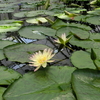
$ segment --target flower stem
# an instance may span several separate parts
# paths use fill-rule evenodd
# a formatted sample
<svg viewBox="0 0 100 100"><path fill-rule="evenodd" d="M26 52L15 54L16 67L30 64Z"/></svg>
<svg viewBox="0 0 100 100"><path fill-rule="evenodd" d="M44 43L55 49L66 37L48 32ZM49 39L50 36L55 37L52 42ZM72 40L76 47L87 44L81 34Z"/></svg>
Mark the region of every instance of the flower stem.
<svg viewBox="0 0 100 100"><path fill-rule="evenodd" d="M99 69L96 63L95 64L95 60L93 60L93 62L97 70L99 70Z"/></svg>
<svg viewBox="0 0 100 100"><path fill-rule="evenodd" d="M50 38L49 36L48 39L58 50L58 48L55 44ZM60 51L68 60L69 58L69 57L65 55L62 51Z"/></svg>
<svg viewBox="0 0 100 100"><path fill-rule="evenodd" d="M73 49L68 46L65 46L68 48L73 51L75 51Z"/></svg>

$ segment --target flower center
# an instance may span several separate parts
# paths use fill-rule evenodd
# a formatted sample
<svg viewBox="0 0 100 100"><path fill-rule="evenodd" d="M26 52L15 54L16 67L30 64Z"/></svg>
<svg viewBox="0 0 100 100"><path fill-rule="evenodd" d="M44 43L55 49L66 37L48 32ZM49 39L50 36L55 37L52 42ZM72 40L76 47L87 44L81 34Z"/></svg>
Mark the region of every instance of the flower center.
<svg viewBox="0 0 100 100"><path fill-rule="evenodd" d="M42 64L43 63L46 61L46 57L40 57L42 58L38 59L38 62Z"/></svg>

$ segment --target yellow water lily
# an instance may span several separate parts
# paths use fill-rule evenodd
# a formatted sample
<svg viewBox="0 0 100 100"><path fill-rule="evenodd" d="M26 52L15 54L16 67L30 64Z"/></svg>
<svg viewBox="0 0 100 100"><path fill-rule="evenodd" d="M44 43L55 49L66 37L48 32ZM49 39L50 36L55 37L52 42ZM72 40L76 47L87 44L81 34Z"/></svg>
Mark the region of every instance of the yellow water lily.
<svg viewBox="0 0 100 100"><path fill-rule="evenodd" d="M49 49L44 49L44 51L42 52L40 51L33 54L29 59L33 61L29 63L31 63L30 66L33 66L37 68L33 71L37 71L41 66L44 68L46 67L48 62L54 62L54 60L49 60L56 54L52 54L53 50Z"/></svg>

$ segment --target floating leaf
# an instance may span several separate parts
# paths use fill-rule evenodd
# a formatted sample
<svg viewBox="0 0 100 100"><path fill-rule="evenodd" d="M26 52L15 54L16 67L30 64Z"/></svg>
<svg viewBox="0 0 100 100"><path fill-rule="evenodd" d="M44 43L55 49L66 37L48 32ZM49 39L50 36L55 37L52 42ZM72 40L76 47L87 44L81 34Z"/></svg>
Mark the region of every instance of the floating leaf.
<svg viewBox="0 0 100 100"><path fill-rule="evenodd" d="M96 71L97 70L87 69L78 69L80 70L76 70L73 74L72 79L72 86L76 95L77 99L78 100L100 100L100 72Z"/></svg>
<svg viewBox="0 0 100 100"><path fill-rule="evenodd" d="M6 38L6 33L4 32L5 33L0 33L0 39L2 39Z"/></svg>
<svg viewBox="0 0 100 100"><path fill-rule="evenodd" d="M90 35L89 39L94 40L96 41L97 39L97 41L100 40L100 33L96 34L98 33L94 33L90 34Z"/></svg>
<svg viewBox="0 0 100 100"><path fill-rule="evenodd" d="M9 69L3 66L0 66L0 85L9 85L13 82L20 77L22 77L20 76L22 75L17 72L11 69Z"/></svg>
<svg viewBox="0 0 100 100"><path fill-rule="evenodd" d="M47 27L39 26L29 26L25 27L19 30L19 33L21 36L33 39L43 39L47 37L43 36L45 35L52 36L55 36L56 31L53 29ZM44 34L44 35L43 35L43 34Z"/></svg>
<svg viewBox="0 0 100 100"><path fill-rule="evenodd" d="M18 18L25 17L26 17L28 13L27 11L22 11L24 12L19 12L14 14L15 17L20 17Z"/></svg>
<svg viewBox="0 0 100 100"><path fill-rule="evenodd" d="M23 63L31 61L29 59L29 58L33 53L40 50L44 50L46 48L50 48L48 46L39 44L14 44L16 45L12 45L5 48L4 49L5 56L11 61L15 61Z"/></svg>
<svg viewBox="0 0 100 100"><path fill-rule="evenodd" d="M0 60L4 59L5 57L3 53L4 53L3 50L0 50Z"/></svg>
<svg viewBox="0 0 100 100"><path fill-rule="evenodd" d="M88 31L81 28L70 26L72 27L69 26L67 27L63 27L59 29L58 28L57 35L60 36L61 36L62 33L70 34L71 33L81 39L87 39L89 36L89 32Z"/></svg>
<svg viewBox="0 0 100 100"><path fill-rule="evenodd" d="M15 17L21 17L19 18L24 17L32 17L40 15L48 15L53 16L54 14L54 12L46 10L37 10L35 11L28 11L30 12L26 11L17 13L14 14Z"/></svg>
<svg viewBox="0 0 100 100"><path fill-rule="evenodd" d="M0 88L0 100L3 100L2 96L4 92L6 89L7 88L1 87Z"/></svg>
<svg viewBox="0 0 100 100"><path fill-rule="evenodd" d="M16 44L14 42L10 41L0 40L0 49L2 49L7 46L9 45Z"/></svg>
<svg viewBox="0 0 100 100"><path fill-rule="evenodd" d="M27 19L26 22L28 23L32 23L37 24L42 23L46 23L48 21L46 19L42 17L37 17L39 18L35 18Z"/></svg>
<svg viewBox="0 0 100 100"><path fill-rule="evenodd" d="M3 24L10 24L15 23L19 23L19 24L23 22L24 21L16 20L1 20L0 22L1 26Z"/></svg>
<svg viewBox="0 0 100 100"><path fill-rule="evenodd" d="M88 18L87 17L86 21L92 24L100 25L100 16L92 16Z"/></svg>
<svg viewBox="0 0 100 100"><path fill-rule="evenodd" d="M80 68L81 69L86 68L95 69L95 64L94 66L93 62L90 57L90 54L86 52L82 51L77 51L73 53L71 57L71 61L74 66Z"/></svg>
<svg viewBox="0 0 100 100"><path fill-rule="evenodd" d="M72 93L70 81L71 80L71 76L72 72L76 69L72 67L62 66L53 66L43 69L40 70L34 73L35 72L28 73L26 74L21 78L12 84L5 93L4 95L4 99L7 100L28 100L30 97L30 100L34 100L32 99L39 100L67 100L65 99L70 100L75 100L75 98Z"/></svg>
<svg viewBox="0 0 100 100"><path fill-rule="evenodd" d="M72 40L69 42L73 45L84 48L88 49L91 48L100 48L100 42L92 41L88 40L86 41L82 41L78 40L80 41L76 40Z"/></svg>
<svg viewBox="0 0 100 100"><path fill-rule="evenodd" d="M52 28L57 29L57 30L62 27L67 26L68 26L67 23L65 23L62 21L58 19L52 24Z"/></svg>
<svg viewBox="0 0 100 100"><path fill-rule="evenodd" d="M0 33L3 32L11 32L16 31L20 29L22 25L18 23L14 23L10 24L6 24L0 25Z"/></svg>
<svg viewBox="0 0 100 100"><path fill-rule="evenodd" d="M53 15L61 19L70 19L70 17L63 13L59 13L61 14L57 14Z"/></svg>

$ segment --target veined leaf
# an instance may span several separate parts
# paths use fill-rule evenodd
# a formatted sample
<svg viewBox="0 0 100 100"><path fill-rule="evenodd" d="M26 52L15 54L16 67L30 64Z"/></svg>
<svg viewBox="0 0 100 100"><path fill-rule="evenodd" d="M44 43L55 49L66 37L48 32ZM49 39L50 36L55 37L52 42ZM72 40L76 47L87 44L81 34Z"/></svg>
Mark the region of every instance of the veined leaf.
<svg viewBox="0 0 100 100"><path fill-rule="evenodd" d="M72 86L76 95L77 99L78 100L96 100L94 99L99 100L100 98L100 72L97 71L92 69L80 69L76 70L73 74L72 79Z"/></svg>
<svg viewBox="0 0 100 100"><path fill-rule="evenodd" d="M93 62L90 57L90 54L86 52L82 51L77 51L73 53L71 57L71 61L74 66L80 68L81 69L86 68L95 69L96 68L94 64L93 63Z"/></svg>
<svg viewBox="0 0 100 100"><path fill-rule="evenodd" d="M29 100L27 99L34 100L32 99L39 100L67 100L65 99L70 100L75 100L75 96L74 98L71 88L71 83L70 85L71 77L72 72L76 69L72 67L62 66L52 66L44 69L39 70L36 72L35 73L33 72L26 74L21 78L12 84L6 92L5 91L4 98L6 100ZM16 87L17 85L17 89Z"/></svg>
<svg viewBox="0 0 100 100"><path fill-rule="evenodd" d="M0 66L0 83L1 87L3 85L9 85L14 82L14 81L20 77L21 77L21 74L13 70L14 69L7 68L4 66Z"/></svg>
<svg viewBox="0 0 100 100"><path fill-rule="evenodd" d="M29 58L33 53L40 50L44 50L46 48L50 48L48 46L39 44L14 44L16 45L12 45L5 48L4 49L5 56L11 61L15 61L23 63L31 61L29 59Z"/></svg>
<svg viewBox="0 0 100 100"><path fill-rule="evenodd" d="M7 88L1 87L0 88L0 100L3 100L2 96L4 92L6 89Z"/></svg>

